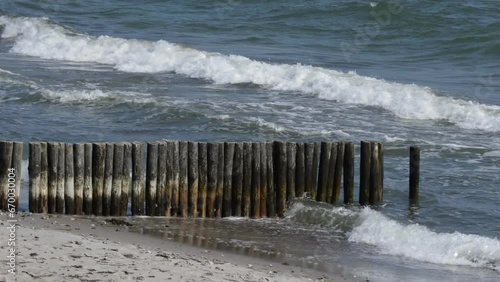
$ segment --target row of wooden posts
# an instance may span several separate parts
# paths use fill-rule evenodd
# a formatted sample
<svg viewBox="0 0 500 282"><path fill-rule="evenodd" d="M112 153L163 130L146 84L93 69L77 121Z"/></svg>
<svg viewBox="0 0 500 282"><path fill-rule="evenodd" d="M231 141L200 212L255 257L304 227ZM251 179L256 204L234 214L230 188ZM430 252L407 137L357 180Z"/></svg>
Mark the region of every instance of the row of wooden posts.
<svg viewBox="0 0 500 282"><path fill-rule="evenodd" d="M130 214L134 215L200 217L216 217L239 216L259 218L284 215L288 201L297 197L308 197L318 201L336 204L340 202L340 193L343 189L343 204L352 204L354 191L354 144L350 142L317 142L311 143L275 142L229 142L211 143L165 140L146 144L141 142L127 143L81 143L75 144L51 142L29 142L29 211L37 213L57 213L114 216ZM360 181L359 204L364 205L375 205L383 202L383 143L362 141L361 145L360 162ZM20 173L22 157L22 142L0 142L0 187L4 187L6 167L17 167ZM7 189L1 189L2 203L6 203ZM19 198L20 174L15 187Z"/></svg>

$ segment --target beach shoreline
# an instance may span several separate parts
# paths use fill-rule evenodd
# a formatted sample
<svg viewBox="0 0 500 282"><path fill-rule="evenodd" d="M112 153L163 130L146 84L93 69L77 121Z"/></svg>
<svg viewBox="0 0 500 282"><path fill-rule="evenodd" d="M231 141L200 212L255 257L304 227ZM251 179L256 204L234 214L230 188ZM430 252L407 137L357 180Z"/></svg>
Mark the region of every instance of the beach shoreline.
<svg viewBox="0 0 500 282"><path fill-rule="evenodd" d="M16 277L7 272L8 257L1 256L3 268L0 281L41 281L249 281L357 281L358 279L341 274L333 274L291 265L215 250L209 250L127 231L118 220L99 220L102 224L88 218L60 215L50 215L19 213L16 217L17 222L16 237ZM7 239L9 235L7 214L1 213L2 225L0 235L5 241L2 248L7 252Z"/></svg>

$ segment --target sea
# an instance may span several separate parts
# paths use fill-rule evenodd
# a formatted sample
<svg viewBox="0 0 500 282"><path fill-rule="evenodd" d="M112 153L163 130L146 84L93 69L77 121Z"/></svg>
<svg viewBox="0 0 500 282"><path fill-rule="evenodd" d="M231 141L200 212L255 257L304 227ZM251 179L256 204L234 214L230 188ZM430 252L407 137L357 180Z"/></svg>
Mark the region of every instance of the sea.
<svg viewBox="0 0 500 282"><path fill-rule="evenodd" d="M188 219L136 218L145 237L165 234L164 222L169 221L173 233L220 243L209 246L259 256L329 272L349 274L372 281L500 281L500 6L498 1L477 0L305 1L207 0L185 1L131 0L0 0L0 139L27 142L41 140L69 142L184 140L205 141L252 141L281 140L302 142L344 140L355 141L357 157L361 139L385 143L384 203L376 208L321 204L306 200L293 200L284 219ZM421 146L420 202L410 206L408 199L409 146ZM24 170L22 194L27 196L27 174ZM356 188L359 182L359 160L356 156ZM27 197L23 197L20 208L27 208Z"/></svg>

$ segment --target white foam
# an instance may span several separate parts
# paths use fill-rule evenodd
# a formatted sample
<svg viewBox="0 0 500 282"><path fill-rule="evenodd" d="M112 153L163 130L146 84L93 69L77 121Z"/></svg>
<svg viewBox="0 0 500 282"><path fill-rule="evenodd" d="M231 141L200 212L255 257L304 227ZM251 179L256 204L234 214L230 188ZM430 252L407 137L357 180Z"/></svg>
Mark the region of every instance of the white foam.
<svg viewBox="0 0 500 282"><path fill-rule="evenodd" d="M490 157L494 158L496 157L500 157L500 151L488 151L490 152L485 152L483 155L483 157Z"/></svg>
<svg viewBox="0 0 500 282"><path fill-rule="evenodd" d="M248 119L256 123L259 127L263 127L268 128L276 132L282 132L287 130L288 129L284 127L276 124L272 122L266 121L265 120L261 118L256 118L252 117Z"/></svg>
<svg viewBox="0 0 500 282"><path fill-rule="evenodd" d="M400 117L410 119L446 120L464 128L500 132L500 107L435 95L431 88L410 84L402 84L358 75L353 72L345 73L333 70L303 65L273 64L256 61L239 55L225 55L188 48L162 40L154 42L116 38L105 36L95 37L71 32L42 18L9 17L0 16L0 25L6 25L1 37L15 37L15 43L11 51L41 58L73 61L78 62L94 62L111 65L119 70L129 72L173 72L195 78L208 79L217 84L227 84L250 83L281 91L299 92L303 94L315 95L322 99L334 100L338 102L382 107Z"/></svg>
<svg viewBox="0 0 500 282"><path fill-rule="evenodd" d="M370 244L378 247L381 252L387 254L402 256L426 262L455 265L467 265L477 267L487 267L500 271L500 240L475 235L463 234L458 232L450 233L437 233L430 230L426 227L417 224L403 225L395 221L388 218L379 212L366 208L361 211L356 226L349 234L349 241Z"/></svg>
<svg viewBox="0 0 500 282"><path fill-rule="evenodd" d="M41 94L46 99L58 101L63 103L76 102L84 102L107 99L122 102L139 103L137 104L146 103L157 103L149 94L145 93L134 92L120 91L103 91L99 89L85 90L86 89L62 90L58 90L42 89Z"/></svg>

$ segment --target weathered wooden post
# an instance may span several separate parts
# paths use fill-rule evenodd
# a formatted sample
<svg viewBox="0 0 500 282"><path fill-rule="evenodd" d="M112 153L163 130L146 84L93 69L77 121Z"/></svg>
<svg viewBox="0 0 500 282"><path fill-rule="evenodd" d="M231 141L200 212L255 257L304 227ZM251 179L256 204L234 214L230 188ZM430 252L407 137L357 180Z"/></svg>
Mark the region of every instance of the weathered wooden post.
<svg viewBox="0 0 500 282"><path fill-rule="evenodd" d="M286 210L287 196L287 146L286 142L276 141L274 144L274 163L275 167L274 171L277 201L277 212L278 216L283 217Z"/></svg>
<svg viewBox="0 0 500 282"><path fill-rule="evenodd" d="M59 144L52 142L48 144L47 150L48 160L48 213L51 214L56 213L56 206L57 184L57 176L58 172L57 169L58 163Z"/></svg>
<svg viewBox="0 0 500 282"><path fill-rule="evenodd" d="M141 215L145 214L145 160L144 143L140 142L133 142L132 145L132 200L131 204L132 210L132 215Z"/></svg>
<svg viewBox="0 0 500 282"><path fill-rule="evenodd" d="M132 145L129 143L124 143L123 166L123 176L121 197L121 201L120 206L121 206L120 215L123 216L127 215L128 204L128 200L130 192L131 187L132 153Z"/></svg>
<svg viewBox="0 0 500 282"><path fill-rule="evenodd" d="M104 174L104 182L103 201L103 205L102 214L105 216L109 216L111 213L111 201L113 178L113 170L114 148L114 143L106 143L105 169Z"/></svg>
<svg viewBox="0 0 500 282"><path fill-rule="evenodd" d="M416 146L410 146L410 168L409 181L409 192L410 204L414 204L418 203L419 197L419 191L420 169L420 148Z"/></svg>
<svg viewBox="0 0 500 282"><path fill-rule="evenodd" d="M73 144L74 158L74 197L75 214L80 215L83 213L83 201L84 179L84 160L85 162L84 156L85 152L83 143L79 144Z"/></svg>
<svg viewBox="0 0 500 282"><path fill-rule="evenodd" d="M263 143L259 143L260 149L260 216L262 217L266 217L267 215L267 197L268 183L267 158L267 153L266 142L261 142Z"/></svg>
<svg viewBox="0 0 500 282"><path fill-rule="evenodd" d="M218 163L218 152L219 154L218 147L219 147L217 143L208 143L207 148L207 152L208 156L207 161L207 174L208 172L207 181L207 201L206 216L209 218L213 218L215 213L215 200L217 185Z"/></svg>
<svg viewBox="0 0 500 282"><path fill-rule="evenodd" d="M198 158L198 142L188 142L188 186L189 184L188 193L188 217L195 217L197 214L197 203L199 183Z"/></svg>
<svg viewBox="0 0 500 282"><path fill-rule="evenodd" d="M321 149L319 166L318 187L317 196L317 200L322 202L326 202L327 198L328 181L329 177L330 157L332 149L332 142L321 142Z"/></svg>
<svg viewBox="0 0 500 282"><path fill-rule="evenodd" d="M103 214L103 205L104 183L105 166L106 156L106 143L93 143L92 146L92 202L92 214L99 216Z"/></svg>
<svg viewBox="0 0 500 282"><path fill-rule="evenodd" d="M379 194L378 196L379 191L380 177L380 163L379 158L378 143L374 142L371 142L371 159L370 182L370 188L369 201L370 205L374 205L379 204L378 200L379 198Z"/></svg>
<svg viewBox="0 0 500 282"><path fill-rule="evenodd" d="M223 199L223 203L222 216L227 217L231 216L232 212L231 207L232 209L232 203L231 199L232 193L232 179L233 163L235 142L225 142L224 147L224 170Z"/></svg>
<svg viewBox="0 0 500 282"><path fill-rule="evenodd" d="M214 203L215 209L215 216L219 219L222 215L223 198L224 184L224 144L225 143L222 142L218 143L218 161L217 184L215 200L215 205Z"/></svg>
<svg viewBox="0 0 500 282"><path fill-rule="evenodd" d="M74 195L74 161L73 148L73 144L65 144L65 202L65 214L75 214Z"/></svg>
<svg viewBox="0 0 500 282"><path fill-rule="evenodd" d="M13 167L16 175L15 182L15 203L14 203L16 211L18 211L20 195L21 183L22 175L23 147L23 143L21 142L13 142L12 164L12 169Z"/></svg>
<svg viewBox="0 0 500 282"><path fill-rule="evenodd" d="M86 215L91 215L92 213L93 190L92 183L92 161L93 147L92 143L84 143L84 177L83 200L83 213Z"/></svg>
<svg viewBox="0 0 500 282"><path fill-rule="evenodd" d="M251 214L253 218L260 218L260 190L261 182L260 184L261 176L261 169L260 164L261 166L260 153L260 144L255 141L252 145L252 184L251 199L252 203Z"/></svg>
<svg viewBox="0 0 500 282"><path fill-rule="evenodd" d="M232 215L235 216L240 217L242 213L243 187L243 143L239 142L235 143L234 150L233 164L232 179Z"/></svg>
<svg viewBox="0 0 500 282"><path fill-rule="evenodd" d="M337 153L335 169L335 177L333 191L333 197L332 202L333 204L337 204L339 202L340 198L341 184L343 168L344 159L345 143L343 142L338 142L337 145Z"/></svg>
<svg viewBox="0 0 500 282"><path fill-rule="evenodd" d="M111 206L111 216L119 216L121 211L121 197L123 177L123 165L124 147L124 143L114 143L113 164L113 179L112 183Z"/></svg>
<svg viewBox="0 0 500 282"><path fill-rule="evenodd" d="M47 144L46 142L42 142L40 143L41 147L41 156L40 179L40 192L38 208L40 213L45 213L45 215L48 211L48 163L47 148Z"/></svg>
<svg viewBox="0 0 500 282"><path fill-rule="evenodd" d="M30 142L29 145L29 211L33 213L39 213L39 206L38 208L40 193L40 181L41 159L41 146L39 142ZM9 143L5 142L7 143L3 143L4 147L2 151L5 152L5 156L9 156L9 150L11 153L12 148L8 149ZM8 161L5 159L5 166L9 162L11 162L10 157L9 157Z"/></svg>
<svg viewBox="0 0 500 282"><path fill-rule="evenodd" d="M303 143L298 143L297 145L296 162L296 175L295 179L296 189L296 196L300 198L304 197L306 183L305 180L306 173L305 160L305 144Z"/></svg>
<svg viewBox="0 0 500 282"><path fill-rule="evenodd" d="M188 217L188 192L189 188L188 181L188 142L182 140L179 144L179 208L178 215L184 217Z"/></svg>
<svg viewBox="0 0 500 282"><path fill-rule="evenodd" d="M202 218L206 217L206 211L207 189L207 185L208 157L208 151L207 153L208 148L206 142L198 142L198 157L199 185L198 189L197 210L198 212L197 216Z"/></svg>
<svg viewBox="0 0 500 282"><path fill-rule="evenodd" d="M243 143L243 197L242 216L246 217L250 217L251 213L251 203L252 181L252 144L247 142Z"/></svg>
<svg viewBox="0 0 500 282"><path fill-rule="evenodd" d="M155 216L156 207L157 203L156 198L158 166L158 143L154 142L155 143L148 143L147 146L146 176L146 215L151 216Z"/></svg>
<svg viewBox="0 0 500 282"><path fill-rule="evenodd" d="M273 156L274 156L273 152L274 152L273 148L274 146L273 142L267 142L265 143L267 158L267 187L266 208L268 217L276 217L276 191L275 187L274 168Z"/></svg>
<svg viewBox="0 0 500 282"><path fill-rule="evenodd" d="M345 143L344 161L343 165L344 177L344 204L348 205L353 203L354 187L354 149L354 143L350 142Z"/></svg>
<svg viewBox="0 0 500 282"><path fill-rule="evenodd" d="M0 194L1 192L0 199L0 210L8 210L8 205L7 201L8 197L9 184L8 179L9 171L12 167L13 143L9 142L1 141L0 144ZM20 172L14 172L16 175Z"/></svg>
<svg viewBox="0 0 500 282"><path fill-rule="evenodd" d="M157 207L155 213L156 216L165 216L166 212L165 201L165 196L167 181L167 144L164 140L158 143L158 162L157 166L158 168L157 179L156 202Z"/></svg>
<svg viewBox="0 0 500 282"><path fill-rule="evenodd" d="M66 146L65 143L58 143L59 147L57 167L57 180L56 203L56 212L63 215L65 208L65 178L66 171L65 173L66 163L65 151Z"/></svg>
<svg viewBox="0 0 500 282"><path fill-rule="evenodd" d="M170 141L171 151L172 168L171 177L172 177L170 183L172 192L171 193L171 216L175 216L178 215L179 209L179 190L180 172L179 149L179 141Z"/></svg>
<svg viewBox="0 0 500 282"><path fill-rule="evenodd" d="M287 142L287 202L295 198L296 182L295 184L296 172L296 158L297 144L293 142Z"/></svg>
<svg viewBox="0 0 500 282"><path fill-rule="evenodd" d="M329 203L333 203L335 190L335 180L337 169L336 165L337 163L337 157L338 143L336 142L332 142L331 144L331 148L328 167L328 175L326 197L326 202Z"/></svg>
<svg viewBox="0 0 500 282"><path fill-rule="evenodd" d="M316 185L313 184L313 180L312 180L314 176L313 173L313 167L314 147L314 143L305 143L304 151L305 157L305 192L309 198L310 197L311 197L312 190L316 190Z"/></svg>
<svg viewBox="0 0 500 282"><path fill-rule="evenodd" d="M384 178L384 146L382 143L378 143L378 150L379 156L378 154L379 166L379 175L378 194L378 202L381 203L383 202L383 198Z"/></svg>
<svg viewBox="0 0 500 282"><path fill-rule="evenodd" d="M360 205L369 205L370 185L371 160L371 147L370 142L365 141L361 141L360 156L360 186L359 201Z"/></svg>

